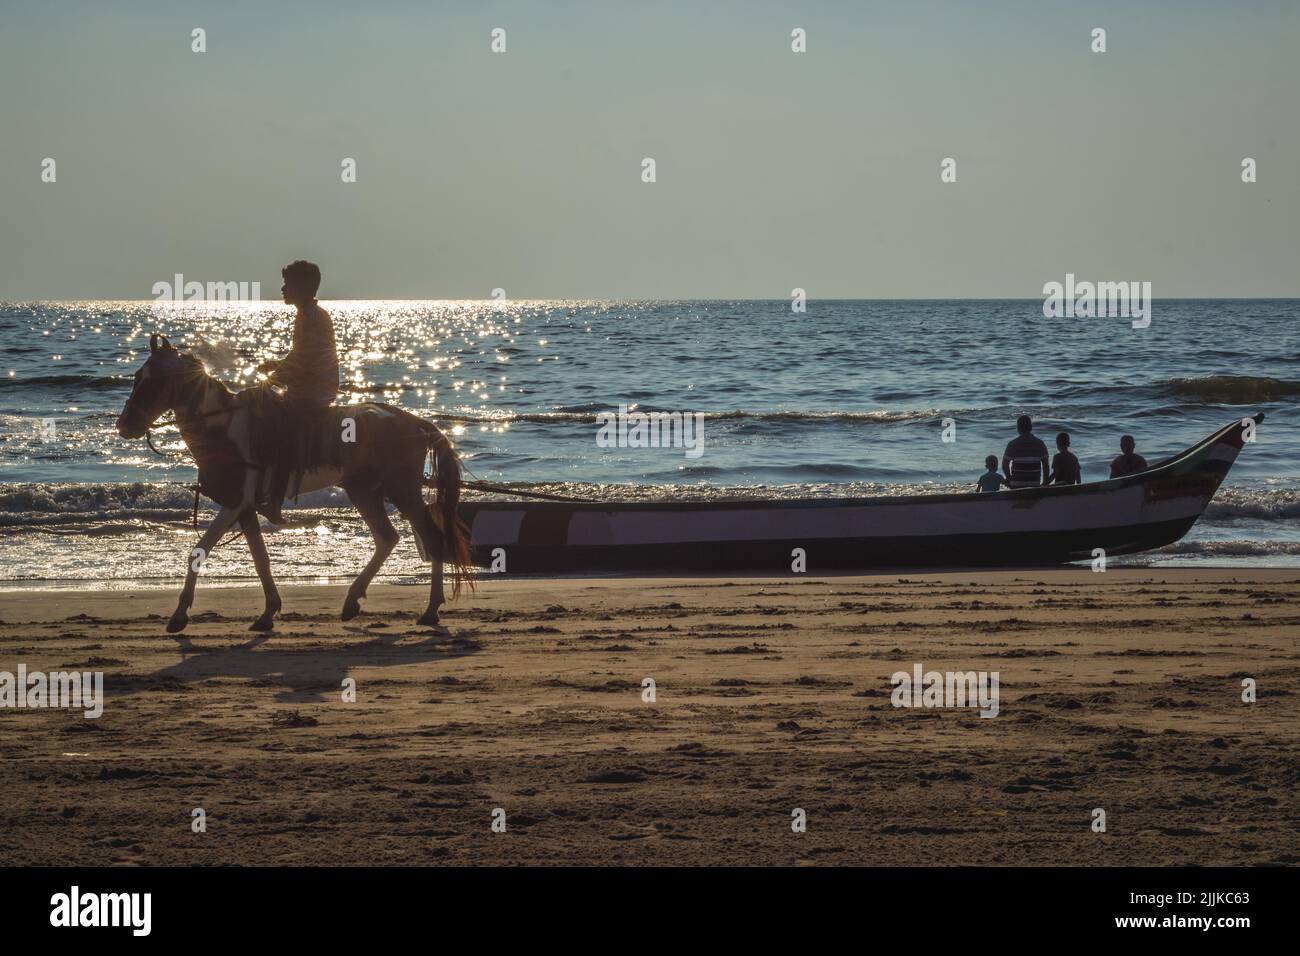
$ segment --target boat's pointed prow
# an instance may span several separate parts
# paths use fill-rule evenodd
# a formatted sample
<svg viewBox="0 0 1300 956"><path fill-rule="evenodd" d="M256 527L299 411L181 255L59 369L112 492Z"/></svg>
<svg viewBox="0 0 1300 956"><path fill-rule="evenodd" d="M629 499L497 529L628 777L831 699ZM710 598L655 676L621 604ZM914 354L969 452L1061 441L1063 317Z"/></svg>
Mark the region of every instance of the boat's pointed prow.
<svg viewBox="0 0 1300 956"><path fill-rule="evenodd" d="M1239 450L1246 444L1255 442L1254 434L1256 427L1264 421L1264 414L1260 412L1252 416L1244 416L1237 422L1224 428L1222 432L1210 439L1210 443L1225 442L1232 445Z"/></svg>

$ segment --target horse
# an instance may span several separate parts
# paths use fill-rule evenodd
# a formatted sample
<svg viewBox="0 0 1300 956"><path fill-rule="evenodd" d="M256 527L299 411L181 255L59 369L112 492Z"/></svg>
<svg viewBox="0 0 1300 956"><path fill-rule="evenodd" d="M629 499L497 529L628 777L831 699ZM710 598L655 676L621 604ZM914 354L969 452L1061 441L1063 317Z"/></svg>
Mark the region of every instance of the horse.
<svg viewBox="0 0 1300 956"><path fill-rule="evenodd" d="M337 485L344 490L374 536L375 552L348 590L340 615L344 622L356 617L368 586L400 539L385 510L385 500L393 503L412 527L421 558L432 563L429 604L417 623L445 633L437 613L445 600L443 558L452 564L452 599L458 598L463 580L472 584L469 534L457 515L462 469L452 444L436 426L398 407L377 403L325 407L304 428L320 459L299 475L297 494ZM265 596L264 610L248 629L269 632L281 605L256 511L275 482L268 460L258 453L267 442L259 440L258 408L264 408L265 392L257 387L236 393L208 373L201 360L172 346L164 336L156 333L150 337L150 356L135 374L132 390L115 425L121 438L139 439L169 410L173 412L182 437L199 467L199 488L221 507L190 554L184 586L165 630L172 635L187 627L198 575L222 536L238 521L246 539ZM423 466L432 449L433 477L426 480ZM423 487L435 488L435 502L426 505ZM286 443L289 437L272 435L272 442Z"/></svg>

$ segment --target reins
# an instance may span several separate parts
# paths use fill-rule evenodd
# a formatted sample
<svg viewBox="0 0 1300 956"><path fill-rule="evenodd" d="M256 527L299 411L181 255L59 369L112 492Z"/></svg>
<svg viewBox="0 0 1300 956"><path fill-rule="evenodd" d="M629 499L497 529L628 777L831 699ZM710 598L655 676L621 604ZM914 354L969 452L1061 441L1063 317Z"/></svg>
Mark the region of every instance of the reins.
<svg viewBox="0 0 1300 956"><path fill-rule="evenodd" d="M186 452L177 452L173 455L169 455L157 449L152 440L152 427L174 425L179 428L179 423L173 412L172 420L156 422L146 427L145 436L147 445L151 451L160 457L173 459L185 457ZM192 527L198 531L198 517L200 505L201 489L200 484L196 482L192 486L194 493L194 502L192 512ZM194 417L204 420L219 415L232 414L234 409L224 408L202 413L195 413ZM241 460L240 464L247 469L256 469L260 467ZM224 540L229 541L243 531L237 530ZM187 447L190 458L194 457Z"/></svg>
<svg viewBox="0 0 1300 956"><path fill-rule="evenodd" d="M590 503L596 499L561 495L543 492L519 490L478 480L463 481L464 487L483 492L509 495L516 497L572 503ZM170 421L157 421L145 429L146 444L155 455L168 459L175 459L194 455L187 447L186 452L165 453L156 447L152 438L153 427L173 425L180 427L174 412ZM192 525L197 531L201 492L200 484L196 483L191 486L194 491L194 502L192 512ZM213 417L233 413L233 409L223 408L203 413L194 413L193 417L203 420ZM441 416L444 420L459 421L471 421L475 419L449 415ZM240 464L247 469L258 469L257 465L241 460ZM238 531L232 532L232 538L242 532ZM468 467L462 461L462 467L469 471ZM424 484L432 484L426 479Z"/></svg>
<svg viewBox="0 0 1300 956"><path fill-rule="evenodd" d="M165 458L178 458L183 457L184 453L177 452L171 456L162 452L154 445L152 438L152 428L156 426L177 424L174 416L170 422L158 422L146 427L145 436L147 446L155 455ZM200 485L196 482L191 486L194 492L194 500L192 516L192 525L194 529L198 530L198 516L200 501Z"/></svg>

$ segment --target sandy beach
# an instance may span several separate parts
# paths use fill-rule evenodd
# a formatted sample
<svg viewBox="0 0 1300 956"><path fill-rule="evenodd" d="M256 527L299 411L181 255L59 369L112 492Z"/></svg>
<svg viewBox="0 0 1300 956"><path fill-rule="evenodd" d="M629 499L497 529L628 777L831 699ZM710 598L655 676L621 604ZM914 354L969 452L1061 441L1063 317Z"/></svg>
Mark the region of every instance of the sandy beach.
<svg viewBox="0 0 1300 956"><path fill-rule="evenodd" d="M1300 619L1296 571L1066 570L791 578L485 580L445 616L450 638L414 629L425 588L374 585L361 618L340 623L341 587L286 588L283 619L269 638L244 631L261 606L258 589L202 589L184 641L162 633L175 593L23 592L0 594L0 670L103 670L107 703L97 721L57 710L0 709L2 864L1125 864L1292 864L1300 862ZM919 663L926 669L999 672L1000 714L983 719L973 709L892 707L890 675ZM1257 681L1258 701L1242 703L1242 678ZM1106 833L1092 831L1095 807L1106 810ZM207 832L191 831L193 809L205 812ZM806 811L806 832L791 831L794 809ZM356 680L356 702L342 701L345 678ZM491 829L496 808L505 811L505 833ZM643 679L654 680L654 702L643 700Z"/></svg>

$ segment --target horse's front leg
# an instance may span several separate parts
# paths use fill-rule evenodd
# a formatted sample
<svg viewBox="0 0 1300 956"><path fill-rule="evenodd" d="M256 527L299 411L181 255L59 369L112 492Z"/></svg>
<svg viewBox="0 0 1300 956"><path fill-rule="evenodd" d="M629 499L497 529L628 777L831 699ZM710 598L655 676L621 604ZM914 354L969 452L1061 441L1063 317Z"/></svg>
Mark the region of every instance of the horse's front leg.
<svg viewBox="0 0 1300 956"><path fill-rule="evenodd" d="M259 632L268 632L272 630L274 617L280 611L282 603L273 579L269 557L260 527L257 513L253 510L247 510L239 517L241 522L252 559L264 592L264 610L260 617L250 626L249 630Z"/></svg>
<svg viewBox="0 0 1300 956"><path fill-rule="evenodd" d="M189 622L188 610L192 606L197 579L212 551L222 536L235 522L243 511L243 507L227 507L223 506L210 524L197 544L187 557L187 571L185 583L178 600L178 604L166 627L167 633L177 633L183 630Z"/></svg>

